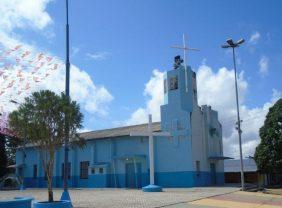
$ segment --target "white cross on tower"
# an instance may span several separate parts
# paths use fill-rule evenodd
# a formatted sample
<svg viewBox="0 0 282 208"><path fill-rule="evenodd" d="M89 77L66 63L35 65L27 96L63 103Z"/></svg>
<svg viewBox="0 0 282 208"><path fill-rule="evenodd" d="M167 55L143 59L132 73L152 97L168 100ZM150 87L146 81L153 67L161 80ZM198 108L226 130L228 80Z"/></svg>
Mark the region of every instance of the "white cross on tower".
<svg viewBox="0 0 282 208"><path fill-rule="evenodd" d="M149 156L150 174L150 185L155 185L154 180L154 148L153 137L156 136L164 136L169 137L170 135L170 133L168 132L153 132L152 123L152 116L153 115L149 114L149 118L148 127L147 131L142 132L138 131L130 132L130 136L148 136L149 138Z"/></svg>
<svg viewBox="0 0 282 208"><path fill-rule="evenodd" d="M199 49L191 48L190 49L187 45L186 47L186 38L184 33L183 36L183 46L179 46L177 45L171 46L172 48L181 49L183 50L184 54L183 53L184 59L185 75L185 84L186 92L188 92L188 81L187 66L186 67L187 63L187 58L186 51L190 50L195 51L199 51Z"/></svg>

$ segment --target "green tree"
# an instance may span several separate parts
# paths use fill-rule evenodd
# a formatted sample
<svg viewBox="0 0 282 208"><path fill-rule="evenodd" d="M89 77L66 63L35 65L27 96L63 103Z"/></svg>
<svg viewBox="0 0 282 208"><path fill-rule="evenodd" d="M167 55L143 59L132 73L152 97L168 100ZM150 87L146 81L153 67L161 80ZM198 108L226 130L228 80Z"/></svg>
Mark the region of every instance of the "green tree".
<svg viewBox="0 0 282 208"><path fill-rule="evenodd" d="M37 148L40 156L45 174L47 178L48 190L48 201L53 202L53 188L52 186L55 152L63 146L65 138L70 138L69 141L71 145L84 145L83 139L79 138L77 134L77 129L81 129L82 125L83 116L80 111L80 107L75 101L71 101L65 94L57 95L55 93L48 90L36 92L26 99L24 103L20 105L18 109L10 114L9 121L10 128L17 133L19 137L26 138L27 142Z"/></svg>
<svg viewBox="0 0 282 208"><path fill-rule="evenodd" d="M8 161L6 150L5 143L6 145L6 139L5 135L1 134L0 135L0 179L7 173L7 169Z"/></svg>
<svg viewBox="0 0 282 208"><path fill-rule="evenodd" d="M18 146L22 145L23 140L20 138L10 136L6 136L6 153L8 161L8 165L14 165L16 163L15 159L16 151Z"/></svg>
<svg viewBox="0 0 282 208"><path fill-rule="evenodd" d="M282 99L280 99L270 108L263 125L260 129L259 132L261 140L260 144L256 148L254 157L257 165L260 171L267 174L272 173L282 173Z"/></svg>

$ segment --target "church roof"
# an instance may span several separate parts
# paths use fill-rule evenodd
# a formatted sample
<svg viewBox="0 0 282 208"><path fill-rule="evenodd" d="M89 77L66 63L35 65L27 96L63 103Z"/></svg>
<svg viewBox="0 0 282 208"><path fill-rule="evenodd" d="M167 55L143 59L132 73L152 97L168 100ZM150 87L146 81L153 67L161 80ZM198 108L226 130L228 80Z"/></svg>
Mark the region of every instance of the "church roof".
<svg viewBox="0 0 282 208"><path fill-rule="evenodd" d="M122 127L114 128L101 130L97 130L93 131L80 133L80 136L85 139L87 140L96 139L108 138L124 136L129 136L131 131L146 131L148 127L148 124L141 124L139 125L126 126ZM153 132L157 132L161 131L160 122L156 122L152 123Z"/></svg>

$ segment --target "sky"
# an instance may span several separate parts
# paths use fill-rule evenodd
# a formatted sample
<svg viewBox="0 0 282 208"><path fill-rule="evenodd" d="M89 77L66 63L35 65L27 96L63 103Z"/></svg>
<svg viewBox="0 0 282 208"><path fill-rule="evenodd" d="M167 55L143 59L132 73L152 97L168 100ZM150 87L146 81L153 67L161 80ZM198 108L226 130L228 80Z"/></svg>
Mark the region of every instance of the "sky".
<svg viewBox="0 0 282 208"><path fill-rule="evenodd" d="M163 103L162 81L164 72L172 69L174 56L184 53L170 46L182 43L182 36L185 32L188 46L200 49L200 52L188 52L188 63L197 74L199 105L207 104L219 112L219 118L223 127L224 154L238 158L238 135L235 129L236 111L233 64L231 50L220 48L227 38L239 39L244 37L245 43L236 49L240 106L243 123L242 128L243 152L244 156L254 155L255 146L259 143L258 130L262 125L269 108L281 97L282 87L281 80L282 48L277 46L282 46L282 2L273 0L250 1L236 0L216 1L190 0L157 0L153 1L145 0L102 0L69 0L71 83L71 97L79 102L84 116L83 131L101 129L147 122L147 114L152 112L154 121L160 121L160 107ZM20 103L32 92L41 89L49 89L59 93L64 91L65 29L65 0L0 0L0 112L10 112L18 106L8 101L12 99Z"/></svg>

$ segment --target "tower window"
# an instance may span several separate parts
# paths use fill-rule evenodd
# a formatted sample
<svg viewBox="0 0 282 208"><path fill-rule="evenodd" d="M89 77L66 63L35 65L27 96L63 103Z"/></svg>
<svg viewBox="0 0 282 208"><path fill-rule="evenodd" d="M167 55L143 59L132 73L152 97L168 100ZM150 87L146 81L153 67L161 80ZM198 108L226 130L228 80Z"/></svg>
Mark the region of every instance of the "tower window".
<svg viewBox="0 0 282 208"><path fill-rule="evenodd" d="M167 93L167 80L165 78L164 83L164 93Z"/></svg>
<svg viewBox="0 0 282 208"><path fill-rule="evenodd" d="M194 88L193 91L194 99L197 100L197 92Z"/></svg>
<svg viewBox="0 0 282 208"><path fill-rule="evenodd" d="M176 77L171 77L170 80L170 84L169 82L170 86L170 90L174 90L178 89L178 76L174 76Z"/></svg>

